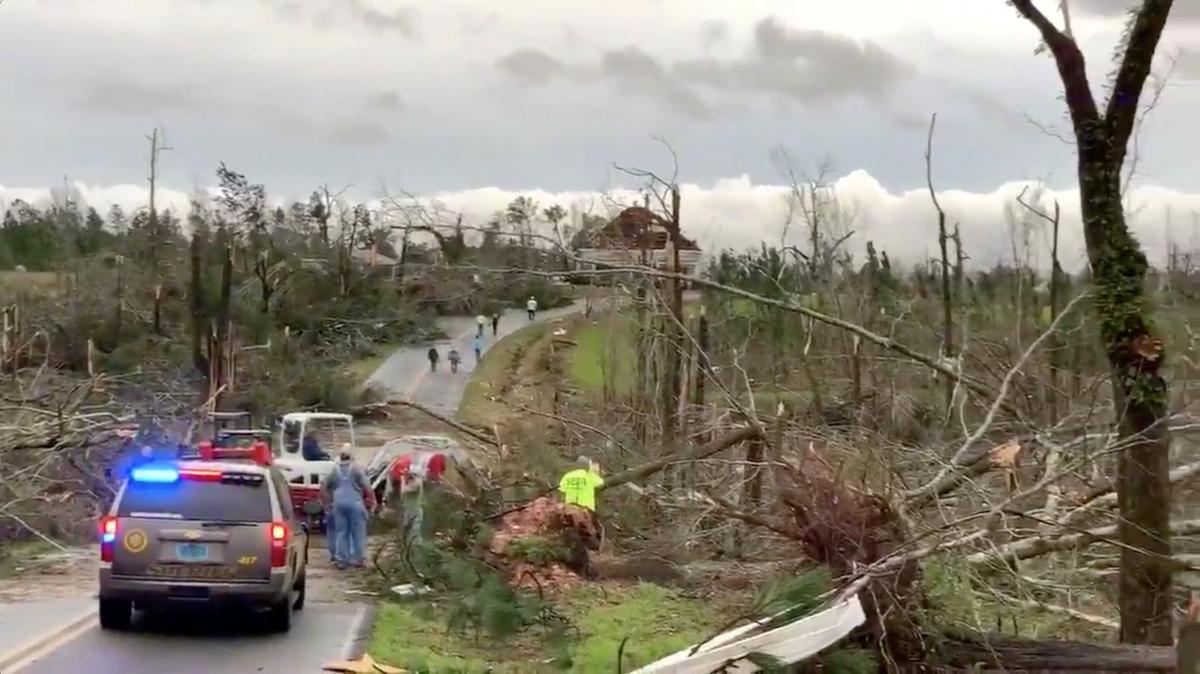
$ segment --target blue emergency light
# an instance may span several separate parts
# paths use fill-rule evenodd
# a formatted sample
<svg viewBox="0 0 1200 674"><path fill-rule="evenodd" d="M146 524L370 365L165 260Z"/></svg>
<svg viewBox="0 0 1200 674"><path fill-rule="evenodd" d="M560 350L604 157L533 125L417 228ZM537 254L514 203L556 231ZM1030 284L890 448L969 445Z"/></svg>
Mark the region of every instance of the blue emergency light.
<svg viewBox="0 0 1200 674"><path fill-rule="evenodd" d="M171 466L142 465L132 469L131 474L131 478L134 482L151 483L173 483L178 481L180 477L179 471L175 468Z"/></svg>

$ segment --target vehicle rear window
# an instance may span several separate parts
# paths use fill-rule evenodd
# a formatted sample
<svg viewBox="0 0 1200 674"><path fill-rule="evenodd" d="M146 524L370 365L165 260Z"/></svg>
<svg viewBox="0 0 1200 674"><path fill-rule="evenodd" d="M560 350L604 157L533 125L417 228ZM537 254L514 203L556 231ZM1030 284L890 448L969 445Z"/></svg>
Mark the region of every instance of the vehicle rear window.
<svg viewBox="0 0 1200 674"><path fill-rule="evenodd" d="M255 484L239 484L185 480L164 484L130 482L118 507L118 517L132 517L215 521L241 521L264 522L271 521L272 515L269 492L265 481Z"/></svg>

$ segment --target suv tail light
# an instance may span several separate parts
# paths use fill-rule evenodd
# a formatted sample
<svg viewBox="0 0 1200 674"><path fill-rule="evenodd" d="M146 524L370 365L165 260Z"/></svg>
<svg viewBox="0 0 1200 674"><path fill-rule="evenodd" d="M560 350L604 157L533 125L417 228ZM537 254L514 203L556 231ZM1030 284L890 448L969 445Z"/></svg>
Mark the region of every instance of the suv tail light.
<svg viewBox="0 0 1200 674"><path fill-rule="evenodd" d="M99 520L100 546L101 562L112 562L118 526L118 521L116 517L110 516L105 516Z"/></svg>
<svg viewBox="0 0 1200 674"><path fill-rule="evenodd" d="M274 568L286 567L287 563L288 542L290 537L290 532L287 524L280 522L273 522L269 528L271 551L271 566Z"/></svg>

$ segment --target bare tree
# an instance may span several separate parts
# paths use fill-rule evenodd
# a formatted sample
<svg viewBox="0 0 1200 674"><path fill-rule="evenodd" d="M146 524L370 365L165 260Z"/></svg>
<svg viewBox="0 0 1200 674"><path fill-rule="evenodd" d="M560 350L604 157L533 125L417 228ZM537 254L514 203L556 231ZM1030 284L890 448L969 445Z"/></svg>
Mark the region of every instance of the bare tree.
<svg viewBox="0 0 1200 674"><path fill-rule="evenodd" d="M1149 263L1127 225L1122 200L1122 170L1143 91L1173 0L1144 0L1132 15L1107 103L1102 112L1092 92L1082 51L1070 33L1059 29L1031 0L1008 0L1034 26L1054 58L1061 79L1076 142L1082 218L1087 251L1098 293L1096 300L1103 342L1113 373L1115 410L1120 418L1119 434L1128 441L1118 460L1118 495L1121 547L1119 596L1121 640L1130 643L1171 644L1172 638L1170 609L1171 569L1161 559L1171 553L1169 520L1170 500L1168 433L1162 421L1167 414L1168 386L1159 372L1164 354L1161 341L1153 334L1143 284Z"/></svg>
<svg viewBox="0 0 1200 674"><path fill-rule="evenodd" d="M160 230L156 200L157 168L159 152L174 149L164 145L165 136L161 133L159 128L155 127L151 134L145 137L151 142L148 179L149 187L149 227L150 247L152 268L157 272L159 260L159 248L162 237Z"/></svg>
<svg viewBox="0 0 1200 674"><path fill-rule="evenodd" d="M951 268L948 252L949 237L946 225L946 215L939 202L932 181L932 143L937 117L935 112L931 117L925 155L928 188L932 202L937 212L938 224L938 240L941 257L941 278L943 321L943 353L946 358L955 358L954 343L953 303L951 291ZM955 383L952 378L945 378L946 413L949 417L953 409Z"/></svg>

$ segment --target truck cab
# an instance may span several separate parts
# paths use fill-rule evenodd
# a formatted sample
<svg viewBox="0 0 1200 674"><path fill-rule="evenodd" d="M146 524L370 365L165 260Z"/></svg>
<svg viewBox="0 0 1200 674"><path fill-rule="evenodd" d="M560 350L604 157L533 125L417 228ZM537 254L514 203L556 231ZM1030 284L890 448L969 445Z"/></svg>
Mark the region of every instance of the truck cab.
<svg viewBox="0 0 1200 674"><path fill-rule="evenodd" d="M335 468L337 455L344 444L349 443L352 448L356 447L353 418L347 414L321 412L297 412L283 415L278 429L275 465L283 472L288 484L293 505L297 512L303 512L305 503L318 499L321 482ZM308 448L307 457L305 447L307 443Z"/></svg>

